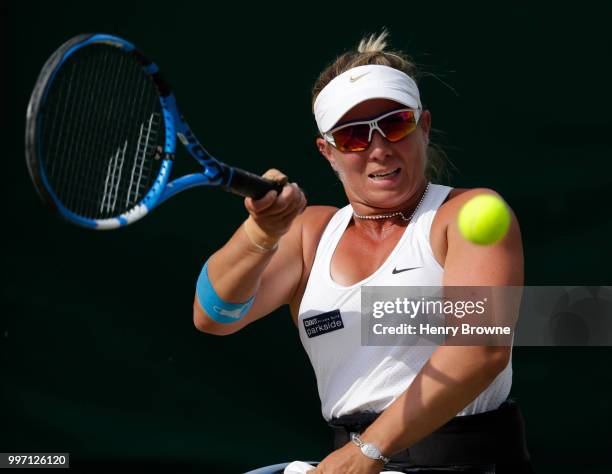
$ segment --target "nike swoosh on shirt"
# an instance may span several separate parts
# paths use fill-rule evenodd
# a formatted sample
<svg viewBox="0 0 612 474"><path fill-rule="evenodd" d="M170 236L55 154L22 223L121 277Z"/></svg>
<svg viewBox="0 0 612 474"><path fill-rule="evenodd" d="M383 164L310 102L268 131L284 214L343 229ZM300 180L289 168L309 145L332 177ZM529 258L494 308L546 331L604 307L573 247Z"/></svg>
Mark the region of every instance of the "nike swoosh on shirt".
<svg viewBox="0 0 612 474"><path fill-rule="evenodd" d="M400 269L395 268L392 270L392 274L396 274L411 270L417 269L423 267L418 266L417 267L413 267Z"/></svg>

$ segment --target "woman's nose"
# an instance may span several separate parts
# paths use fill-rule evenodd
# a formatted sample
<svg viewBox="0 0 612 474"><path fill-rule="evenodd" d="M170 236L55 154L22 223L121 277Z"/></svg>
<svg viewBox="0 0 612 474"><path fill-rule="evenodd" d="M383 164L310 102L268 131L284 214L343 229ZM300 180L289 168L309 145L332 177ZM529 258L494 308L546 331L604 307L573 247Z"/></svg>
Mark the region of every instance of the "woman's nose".
<svg viewBox="0 0 612 474"><path fill-rule="evenodd" d="M390 142L389 143L378 130L372 130L372 137L369 149L369 157L372 159L382 159L386 157L391 155L391 151Z"/></svg>

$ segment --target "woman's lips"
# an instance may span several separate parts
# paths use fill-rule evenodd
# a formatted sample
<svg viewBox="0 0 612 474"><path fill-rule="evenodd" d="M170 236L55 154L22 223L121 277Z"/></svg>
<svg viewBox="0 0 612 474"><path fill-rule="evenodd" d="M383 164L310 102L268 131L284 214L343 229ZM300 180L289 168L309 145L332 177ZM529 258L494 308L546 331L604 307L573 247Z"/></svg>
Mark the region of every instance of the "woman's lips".
<svg viewBox="0 0 612 474"><path fill-rule="evenodd" d="M395 181L399 175L401 168L396 168L396 169L386 172L369 173L368 177L375 182L386 183Z"/></svg>

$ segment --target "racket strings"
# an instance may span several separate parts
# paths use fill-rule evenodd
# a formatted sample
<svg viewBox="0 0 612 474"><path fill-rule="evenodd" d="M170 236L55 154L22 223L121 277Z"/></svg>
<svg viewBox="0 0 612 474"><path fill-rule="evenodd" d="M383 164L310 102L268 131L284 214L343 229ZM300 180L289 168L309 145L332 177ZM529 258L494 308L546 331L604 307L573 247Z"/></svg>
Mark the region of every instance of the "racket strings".
<svg viewBox="0 0 612 474"><path fill-rule="evenodd" d="M147 188L150 182L151 168L149 165L145 170L146 157L155 151L154 147L158 140L158 134L157 130L160 124L160 115L156 113L152 113L146 123L141 124L139 132L135 156L130 175L129 183L126 194L125 206L128 207L132 204L136 203L143 188ZM148 175L143 182L143 174Z"/></svg>
<svg viewBox="0 0 612 474"><path fill-rule="evenodd" d="M86 216L92 216L97 214L97 210L98 199L93 199L83 191L83 187L86 189L96 189L95 196L99 196L98 186L101 187L102 175L104 164L103 160L90 166L86 166L86 161L82 164L87 168L81 185L82 187L79 191L80 200L78 205L86 211ZM91 156L91 150L93 149L102 151L105 144L103 137L98 128L99 124L94 118L96 114L101 113L97 110L93 110L86 125L87 132L86 136L87 138L84 144L84 156ZM109 51L104 51L102 60L104 67L102 77L108 77L115 68L119 58L115 58L115 64L111 59ZM100 92L100 97L109 97L111 93L111 89L114 85L113 81L108 80Z"/></svg>
<svg viewBox="0 0 612 474"><path fill-rule="evenodd" d="M159 161L155 159L158 148L163 145L163 123L158 95L152 82L132 56L116 48L106 45L92 45L81 49L68 58L57 74L49 91L43 129L43 168L51 187L63 205L73 212L87 218L100 219L116 216L127 212L141 201L148 191L159 171Z"/></svg>
<svg viewBox="0 0 612 474"><path fill-rule="evenodd" d="M104 190L102 196L102 202L100 208L100 213L113 213L116 207L117 199L121 182L121 178L126 155L128 140L122 141L122 135L132 124L128 122L123 125L127 128L123 130L115 128L115 133L108 142L116 147L105 154L111 158L109 158L104 181ZM121 61L117 70L117 78L125 77L124 81L119 82L116 96L112 98L113 104L117 106L116 113L116 119L118 123L124 123L126 114L133 109L133 104L129 104L129 97L126 97L126 90L133 80L133 71L124 71L125 67L125 62Z"/></svg>
<svg viewBox="0 0 612 474"><path fill-rule="evenodd" d="M85 209L88 217L94 213L96 203L85 191L88 189L97 190L101 179L102 162L88 164L86 160L79 161L79 175L83 176L82 180L78 182L78 188L74 195L80 209ZM91 156L93 150L101 150L104 144L102 135L98 128L99 124L96 117L99 112L95 109L96 105L96 99L94 94L88 94L88 101L85 101L82 108L91 112L87 114L88 118L81 128L83 138L81 142L82 146L81 156ZM111 70L112 72L113 64L110 60L108 50L103 53L102 63L105 65L101 76L106 78ZM105 97L109 96L113 82L109 80L100 90L100 97ZM96 69L90 65L89 69L95 75ZM94 77L89 80L94 80Z"/></svg>
<svg viewBox="0 0 612 474"><path fill-rule="evenodd" d="M87 156L88 152L88 140L91 135L90 131L92 114L87 112L95 106L95 99L93 94L87 94L86 85L95 80L95 69L91 67L91 64L84 64L83 80L79 82L75 91L75 95L84 97L81 103L75 102L76 108L73 117L73 132L77 138L70 143L70 146L67 152L73 156ZM71 160L70 165L65 167L64 181L67 191L66 205L73 210L80 199L82 206L83 196L83 187L87 182L87 172L83 168L83 161L78 159ZM80 180L71 179L72 176L81 176Z"/></svg>

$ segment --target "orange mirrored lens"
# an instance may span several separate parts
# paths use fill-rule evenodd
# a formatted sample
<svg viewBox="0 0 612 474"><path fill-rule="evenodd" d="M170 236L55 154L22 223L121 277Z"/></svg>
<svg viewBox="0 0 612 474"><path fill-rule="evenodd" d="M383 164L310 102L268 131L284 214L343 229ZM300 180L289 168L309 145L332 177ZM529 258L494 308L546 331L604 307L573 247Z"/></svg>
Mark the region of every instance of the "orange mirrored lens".
<svg viewBox="0 0 612 474"><path fill-rule="evenodd" d="M336 147L342 152L353 151L364 151L369 145L368 139L369 137L369 124L358 124L360 125L348 126L332 133Z"/></svg>
<svg viewBox="0 0 612 474"><path fill-rule="evenodd" d="M415 130L417 125L413 111L401 111L403 112L398 112L382 119L378 122L378 126L382 130L386 137L391 142L396 142L402 139Z"/></svg>

